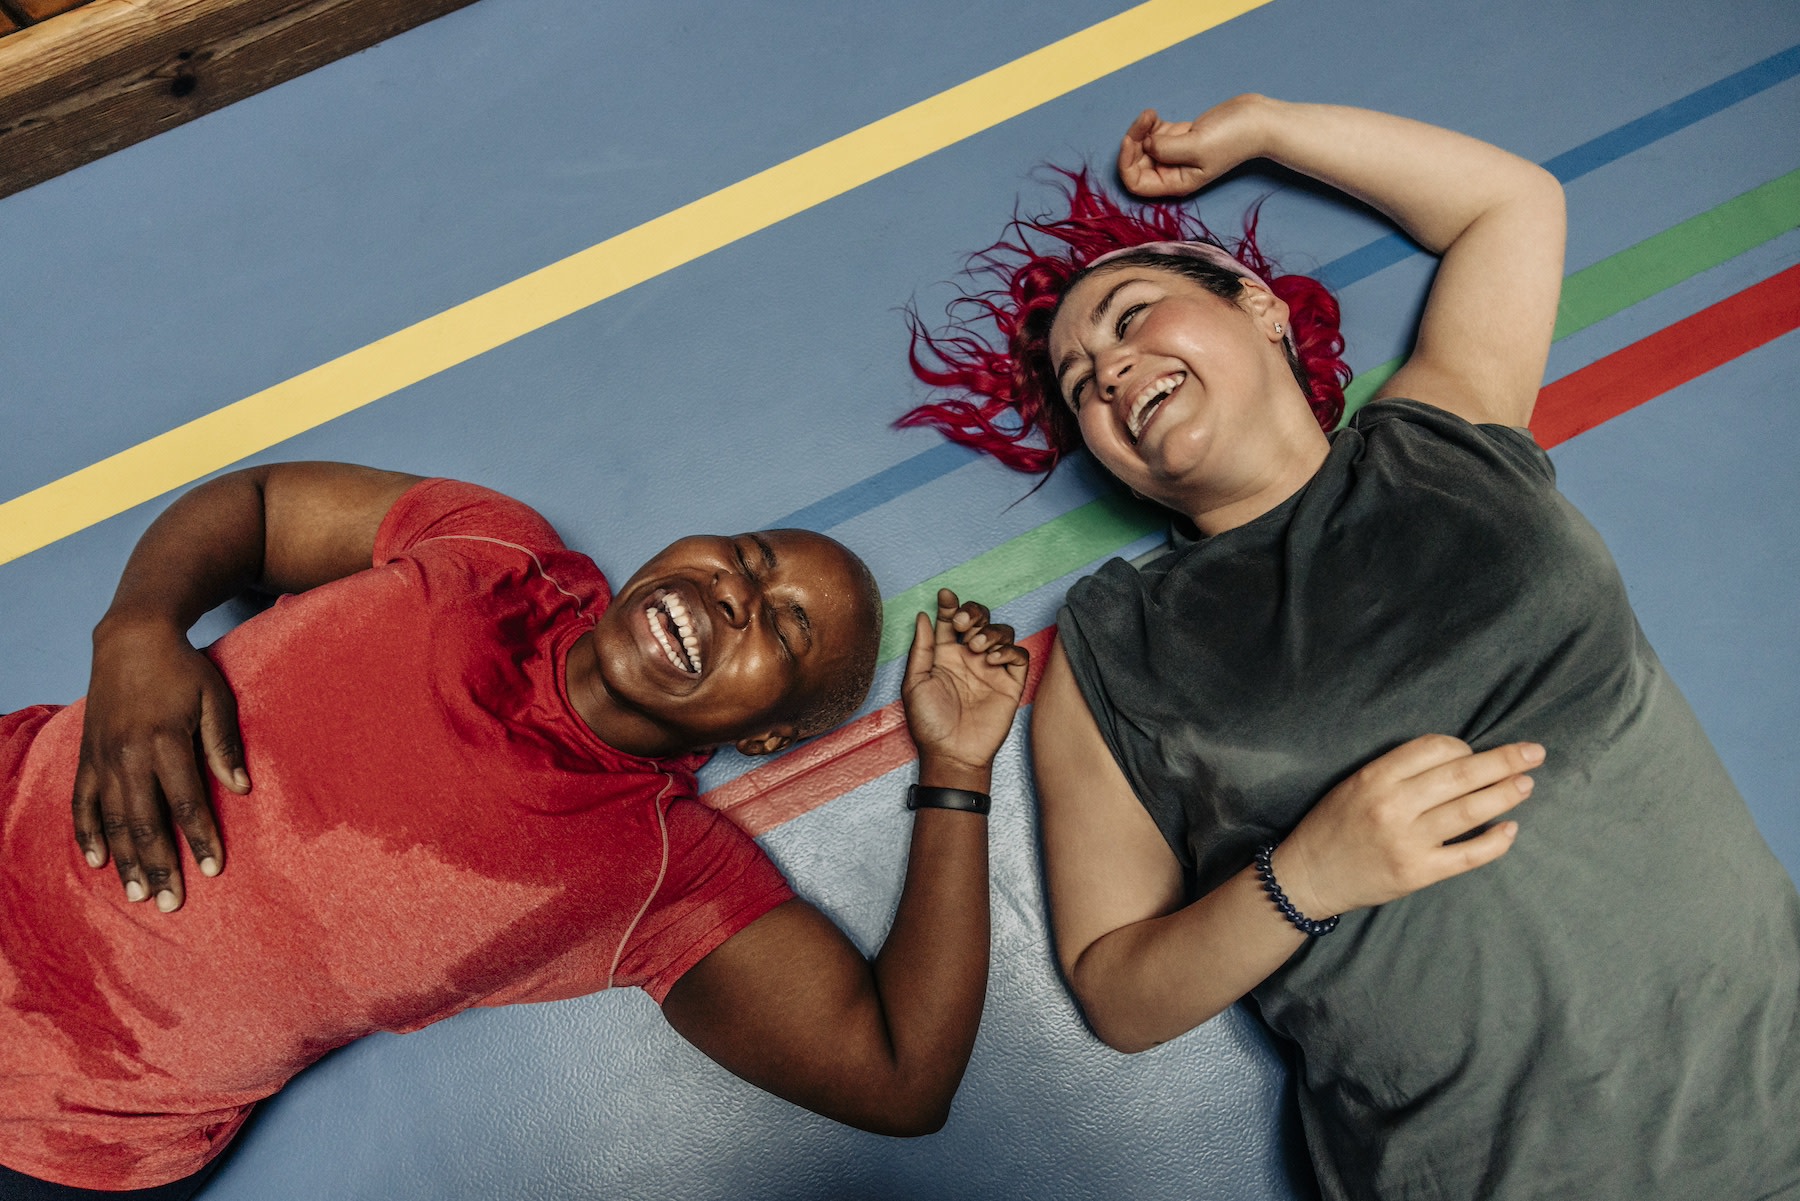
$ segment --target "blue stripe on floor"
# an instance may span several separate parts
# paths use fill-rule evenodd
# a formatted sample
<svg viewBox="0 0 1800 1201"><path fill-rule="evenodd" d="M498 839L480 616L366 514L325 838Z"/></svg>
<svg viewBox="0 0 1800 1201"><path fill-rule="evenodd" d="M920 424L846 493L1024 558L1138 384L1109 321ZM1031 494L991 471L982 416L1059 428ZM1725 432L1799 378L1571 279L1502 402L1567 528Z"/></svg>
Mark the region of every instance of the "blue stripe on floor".
<svg viewBox="0 0 1800 1201"><path fill-rule="evenodd" d="M1541 165L1564 184L1800 74L1800 45L1796 45L1556 156ZM1324 265L1314 276L1330 289L1340 290L1422 251L1408 237L1392 232Z"/></svg>
<svg viewBox="0 0 1800 1201"><path fill-rule="evenodd" d="M1800 45L1796 45L1553 157L1542 165L1565 184L1800 74ZM771 524L776 528L791 527L827 530L964 466L977 454L948 441L816 501ZM1421 252L1406 236L1396 233L1381 237L1330 262L1313 274L1335 292Z"/></svg>

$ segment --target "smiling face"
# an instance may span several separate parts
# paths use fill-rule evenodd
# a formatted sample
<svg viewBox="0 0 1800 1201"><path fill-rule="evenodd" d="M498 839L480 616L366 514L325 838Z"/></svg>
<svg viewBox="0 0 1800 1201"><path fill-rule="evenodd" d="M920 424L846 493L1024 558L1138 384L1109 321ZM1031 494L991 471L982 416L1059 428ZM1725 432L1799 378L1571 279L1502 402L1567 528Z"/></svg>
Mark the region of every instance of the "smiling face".
<svg viewBox="0 0 1800 1201"><path fill-rule="evenodd" d="M879 611L866 570L844 547L818 534L792 530L681 539L655 556L625 583L595 628L569 655L569 690L584 718L607 743L629 752L658 757L734 741L749 754L774 750L810 732L814 717L836 695L865 692L879 635Z"/></svg>
<svg viewBox="0 0 1800 1201"><path fill-rule="evenodd" d="M1189 277L1153 266L1102 267L1078 281L1063 299L1049 335L1049 350L1062 398L1074 409L1084 443L1109 471L1134 490L1190 517L1206 531L1223 513L1234 520L1284 487L1275 504L1316 471L1326 443L1288 364L1282 339L1288 307L1259 283L1245 281L1235 300L1224 299Z"/></svg>

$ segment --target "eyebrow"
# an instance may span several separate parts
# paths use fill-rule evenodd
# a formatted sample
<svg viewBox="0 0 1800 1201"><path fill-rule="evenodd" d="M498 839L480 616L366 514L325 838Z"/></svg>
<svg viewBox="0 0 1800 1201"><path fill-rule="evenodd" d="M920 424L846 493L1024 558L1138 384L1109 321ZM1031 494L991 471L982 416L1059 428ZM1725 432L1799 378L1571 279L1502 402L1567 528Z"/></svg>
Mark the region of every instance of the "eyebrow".
<svg viewBox="0 0 1800 1201"><path fill-rule="evenodd" d="M804 639L805 649L810 650L814 644L813 629L810 617L802 605L793 604L786 607L799 627ZM772 546L760 533L752 533L748 536L757 546L761 553L766 571L773 572L778 565L778 559Z"/></svg>
<svg viewBox="0 0 1800 1201"><path fill-rule="evenodd" d="M775 570L778 565L777 557L770 543L759 533L752 533L747 536L759 547L764 563L764 570L769 571Z"/></svg>
<svg viewBox="0 0 1800 1201"><path fill-rule="evenodd" d="M1141 277L1133 275L1127 275L1114 285L1099 301L1090 312L1087 322L1089 330L1097 326L1121 289L1136 281ZM1072 350L1063 356L1057 365L1055 377L1060 388L1065 376L1070 368L1080 357L1079 350Z"/></svg>

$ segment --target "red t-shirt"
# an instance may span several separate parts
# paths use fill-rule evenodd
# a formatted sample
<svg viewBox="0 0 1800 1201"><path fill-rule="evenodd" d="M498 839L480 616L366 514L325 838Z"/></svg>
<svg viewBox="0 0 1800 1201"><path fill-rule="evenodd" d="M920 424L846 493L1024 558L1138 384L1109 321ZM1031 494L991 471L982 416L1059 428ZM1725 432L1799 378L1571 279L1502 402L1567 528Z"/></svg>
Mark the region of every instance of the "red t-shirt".
<svg viewBox="0 0 1800 1201"><path fill-rule="evenodd" d="M488 490L440 479L408 490L380 526L371 570L281 601L224 638L209 651L236 692L252 793L245 798L212 788L228 852L227 871L208 880L186 859L187 904L174 915L124 900L115 872L87 868L73 840L68 811L84 706L30 708L0 719L0 1164L77 1187L118 1190L154 1186L195 1172L230 1140L251 1106L329 1050L375 1030L410 1031L472 1006L574 997L618 984L642 987L657 1000L704 955L793 894L751 838L696 801L692 764L626 756L603 743L571 708L564 677L565 654L611 600L605 578L530 509Z"/></svg>

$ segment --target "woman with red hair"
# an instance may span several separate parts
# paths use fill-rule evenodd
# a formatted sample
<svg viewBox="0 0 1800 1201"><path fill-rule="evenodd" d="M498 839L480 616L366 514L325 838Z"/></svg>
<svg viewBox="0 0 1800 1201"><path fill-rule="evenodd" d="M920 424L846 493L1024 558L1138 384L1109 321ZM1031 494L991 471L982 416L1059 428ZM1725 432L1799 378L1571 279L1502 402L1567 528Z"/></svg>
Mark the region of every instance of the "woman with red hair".
<svg viewBox="0 0 1800 1201"><path fill-rule="evenodd" d="M1082 446L1123 484L1174 513L1174 548L1142 568L1114 560L1070 591L1032 722L1052 925L1062 972L1096 1035L1124 1052L1157 1046L1246 998L1297 1054L1297 1094L1312 1156L1326 1197L1725 1199L1800 1195L1800 896L1760 836L1705 734L1638 629L1621 580L1597 534L1556 490L1552 465L1526 429L1546 363L1562 278L1564 199L1550 174L1497 148L1442 129L1368 111L1242 96L1179 124L1144 112L1125 134L1118 165L1126 187L1146 198L1189 194L1250 159L1267 158L1370 203L1441 259L1410 359L1339 429L1346 372L1334 301L1315 281L1278 273L1256 247L1254 215L1231 249L1179 208L1123 208L1074 174L1066 216L1022 221L976 262L999 286L968 298L949 331L914 334L914 368L947 395L908 415L1023 471L1044 472Z"/></svg>

